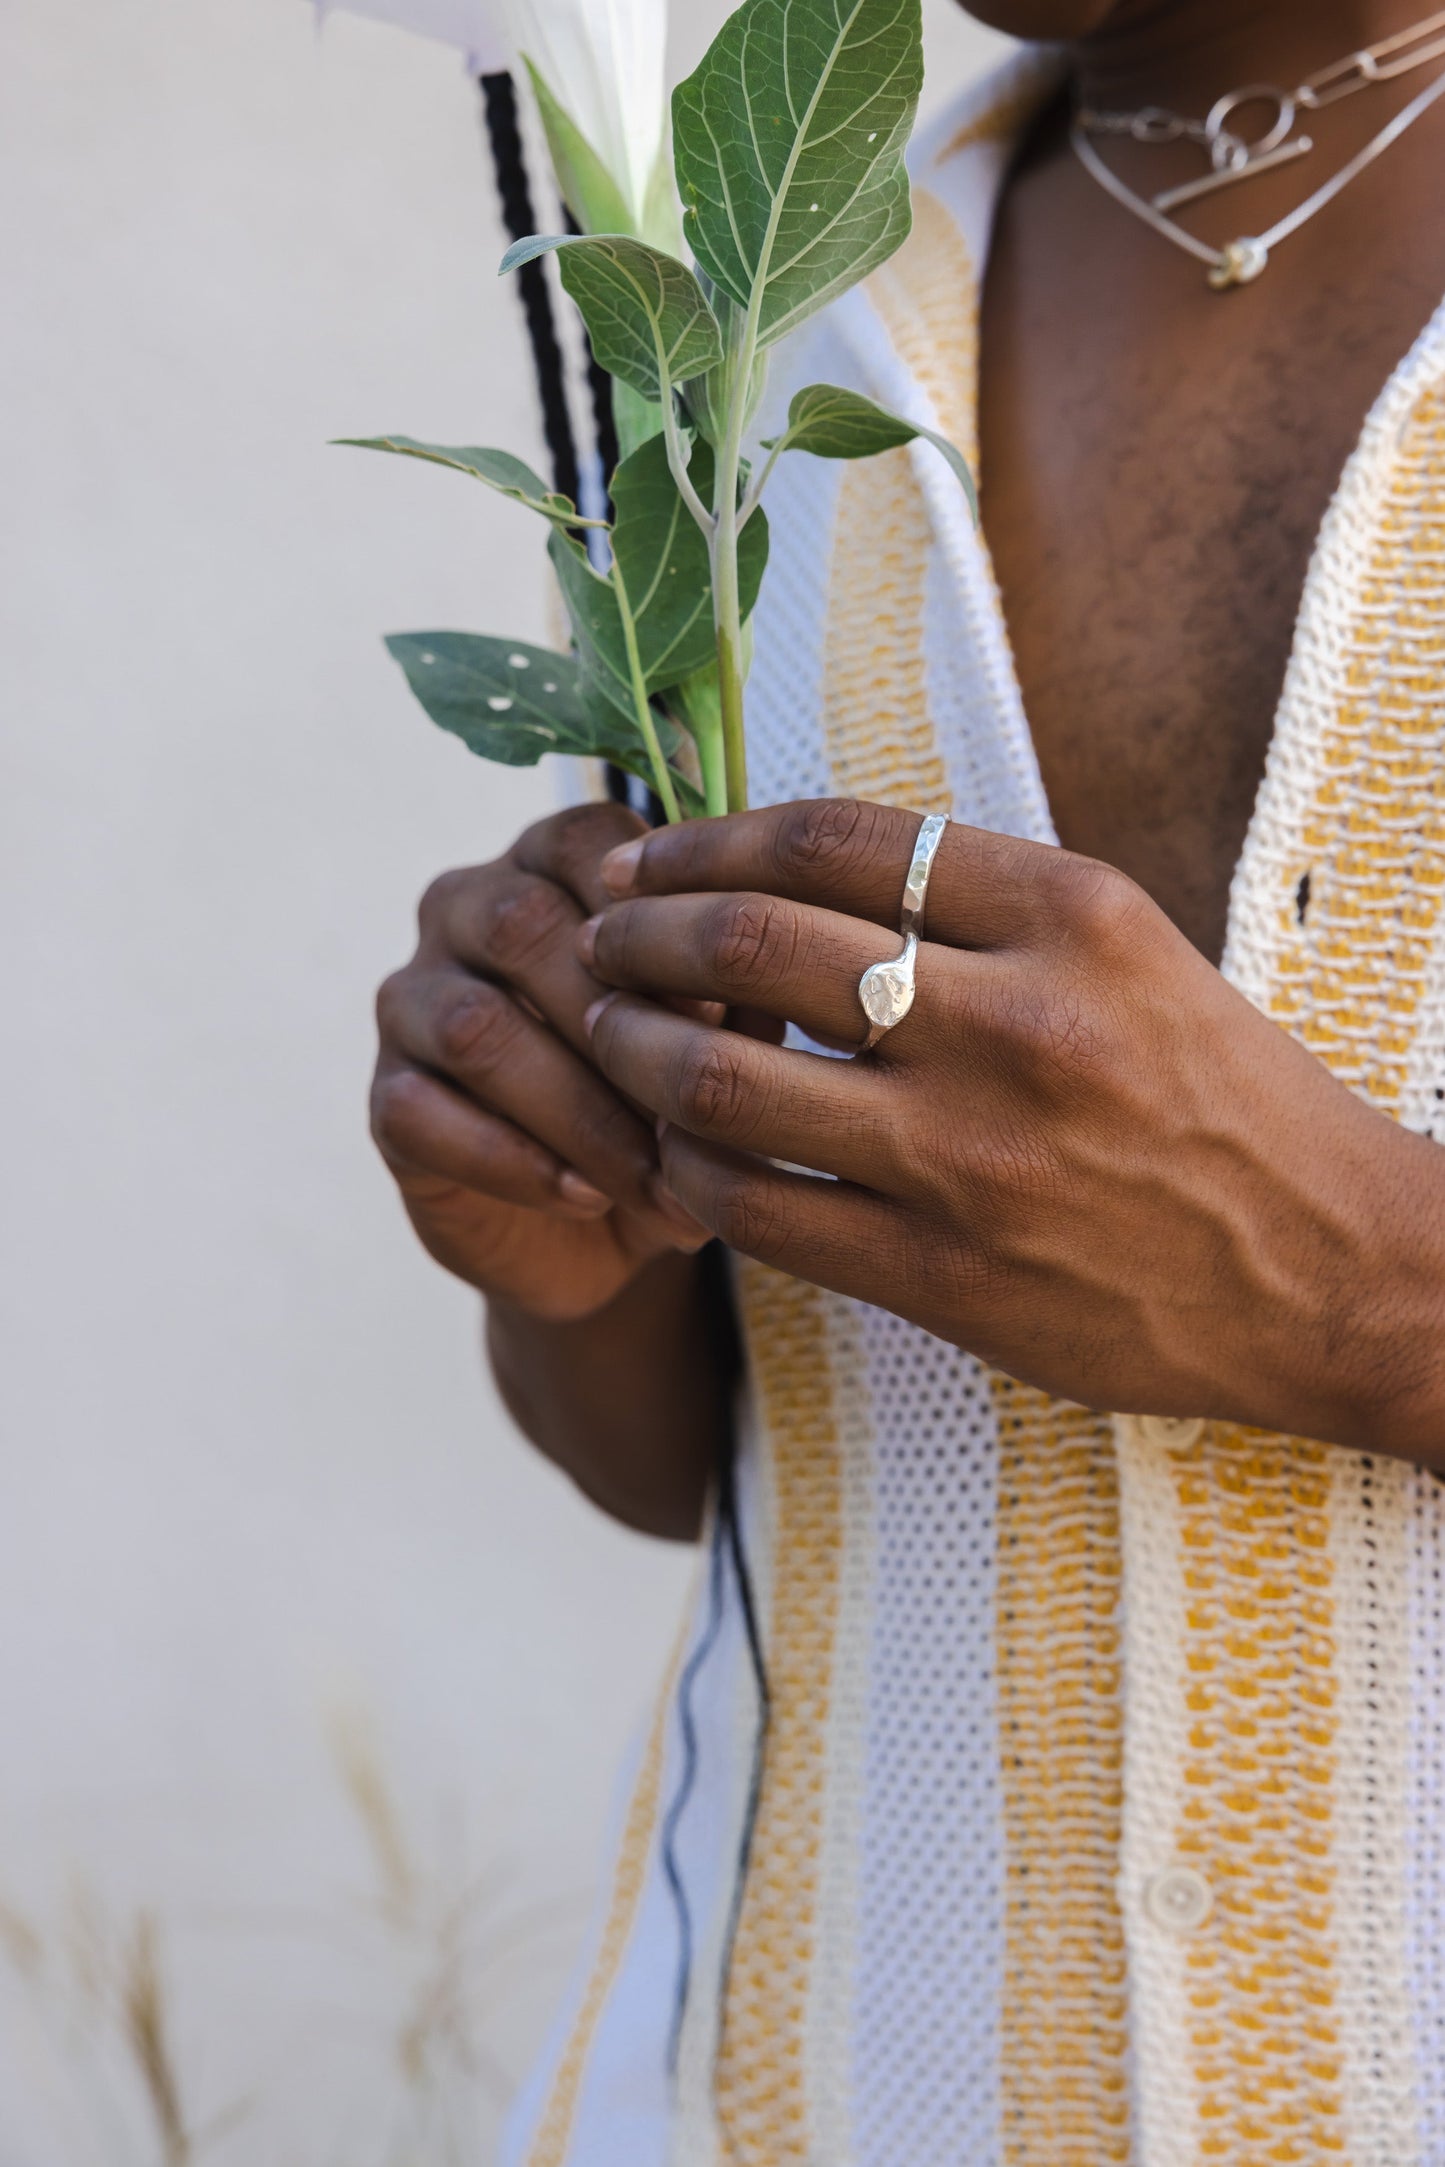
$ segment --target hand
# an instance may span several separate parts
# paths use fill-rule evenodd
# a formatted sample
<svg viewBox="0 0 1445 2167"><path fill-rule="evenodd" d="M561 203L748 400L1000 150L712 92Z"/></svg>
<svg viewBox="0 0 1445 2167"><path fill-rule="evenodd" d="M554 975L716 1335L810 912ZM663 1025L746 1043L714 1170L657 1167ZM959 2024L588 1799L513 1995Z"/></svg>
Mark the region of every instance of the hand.
<svg viewBox="0 0 1445 2167"><path fill-rule="evenodd" d="M849 801L823 801L684 826L633 840L601 869L615 902L583 928L578 952L618 994L592 1012L592 1051L604 1075L667 1122L661 1160L669 1185L700 1221L741 1252L898 1313L1056 1395L1108 1410L1211 1416L1428 1458L1442 1449L1439 1311L1445 1295L1445 1156L1369 1107L1226 983L1136 885L1108 867L1053 849L950 825L933 867L913 1011L866 1056L849 1063L705 1027L656 1003L680 995L760 1008L829 1043L857 1046L866 1032L856 988L867 966L899 953L898 912L918 816ZM829 1183L767 1163L771 1159L837 1176Z"/></svg>
<svg viewBox="0 0 1445 2167"><path fill-rule="evenodd" d="M372 1091L372 1130L421 1241L440 1264L487 1294L554 1321L576 1320L612 1302L648 1261L669 1249L697 1250L707 1238L661 1184L654 1130L591 1065L583 1017L602 989L577 958L578 929L605 898L597 868L608 849L643 829L637 816L616 805L595 805L544 819L492 864L442 875L422 899L417 953L378 993L380 1048Z"/></svg>

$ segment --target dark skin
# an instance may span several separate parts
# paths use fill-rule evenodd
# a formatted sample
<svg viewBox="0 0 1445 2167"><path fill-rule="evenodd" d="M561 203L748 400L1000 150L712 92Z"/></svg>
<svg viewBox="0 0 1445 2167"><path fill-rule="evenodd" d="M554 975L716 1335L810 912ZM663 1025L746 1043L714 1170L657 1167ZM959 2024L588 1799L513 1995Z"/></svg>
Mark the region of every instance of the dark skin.
<svg viewBox="0 0 1445 2167"><path fill-rule="evenodd" d="M1003 202L984 298L981 473L986 523L1034 737L1061 842L1130 873L1213 962L1222 955L1228 890L1258 789L1306 572L1321 520L1369 408L1445 294L1445 111L1437 108L1275 256L1261 283L1221 297L1208 290L1202 268L1122 212L1079 168L1067 145L1062 104L1036 131ZM1261 80L1294 84L1324 63L1418 20L1418 0L1369 5L1184 0L1114 11L1086 45L1085 94L1098 107L1133 109L1145 101L1200 112L1222 86ZM1193 214L1192 229L1215 244L1274 223L1360 148L1431 78L1428 70L1309 116L1315 156L1219 196ZM1109 146L1110 163L1144 193L1201 171L1198 151ZM1063 28L1079 12L1060 3L1018 11Z"/></svg>
<svg viewBox="0 0 1445 2167"><path fill-rule="evenodd" d="M983 512L1062 853L951 830L936 866L916 1009L869 1060L842 1069L717 1026L721 1003L761 1010L847 1043L859 970L888 953L916 818L846 805L734 817L605 857L637 824L603 807L540 824L495 866L449 876L424 907L419 956L384 989L374 1126L418 1232L435 1257L488 1296L490 1350L503 1395L527 1434L609 1511L656 1534L690 1536L726 1428L737 1357L700 1249L710 1232L803 1276L883 1304L1064 1397L1119 1410L1215 1415L1441 1464L1445 1450L1439 1319L1445 1296L1445 1178L1440 1154L1356 1101L1218 977L1229 885L1259 783L1310 549L1367 409L1445 291L1445 106L1279 253L1262 282L1230 296L1101 194L1066 151L1062 110L1042 117L1005 197L985 293L982 371ZM1202 111L1224 87L1251 80L1289 81L1412 22L1417 1L1003 0L977 14L1020 35L1072 40L1092 103ZM1268 225L1361 145L1428 77L1375 90L1310 121L1320 148L1306 184L1286 169L1197 214L1193 229L1216 243ZM1198 170L1188 152L1111 152L1125 177L1150 189ZM826 1188L771 1171L768 1157L840 1175Z"/></svg>

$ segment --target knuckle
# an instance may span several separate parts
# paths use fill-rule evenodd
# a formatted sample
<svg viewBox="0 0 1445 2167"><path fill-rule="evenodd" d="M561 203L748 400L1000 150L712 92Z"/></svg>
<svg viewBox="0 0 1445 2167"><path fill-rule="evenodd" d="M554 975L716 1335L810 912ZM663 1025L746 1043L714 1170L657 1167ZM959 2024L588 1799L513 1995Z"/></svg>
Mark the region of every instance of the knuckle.
<svg viewBox="0 0 1445 2167"><path fill-rule="evenodd" d="M712 908L703 931L704 960L722 980L752 983L772 975L787 962L790 947L789 918L770 898L753 895L728 899Z"/></svg>
<svg viewBox="0 0 1445 2167"><path fill-rule="evenodd" d="M879 838L880 824L888 819L886 809L855 799L825 799L802 802L788 809L777 827L774 847L777 869L784 879L826 868L838 870L874 853Z"/></svg>
<svg viewBox="0 0 1445 2167"><path fill-rule="evenodd" d="M678 1119L683 1127L698 1133L725 1132L736 1133L744 1119L749 1096L737 1054L718 1034L682 1058L674 1085Z"/></svg>
<svg viewBox="0 0 1445 2167"><path fill-rule="evenodd" d="M715 1191L709 1216L713 1229L726 1246L764 1262L770 1261L785 1248L786 1228L779 1206L767 1183L740 1175L726 1175Z"/></svg>
<svg viewBox="0 0 1445 2167"><path fill-rule="evenodd" d="M1116 868L1092 859L1062 853L1054 873L1057 901L1069 932L1088 947L1109 951L1134 939L1147 898L1134 882Z"/></svg>
<svg viewBox="0 0 1445 2167"><path fill-rule="evenodd" d="M505 995L482 980L450 992L444 999L435 1023L437 1045L445 1065L460 1069L493 1064L514 1038L519 1015Z"/></svg>
<svg viewBox="0 0 1445 2167"><path fill-rule="evenodd" d="M395 1036L406 997L409 967L404 967L386 976L378 987L375 999L375 1015L378 1032L383 1043L387 1043Z"/></svg>
<svg viewBox="0 0 1445 2167"><path fill-rule="evenodd" d="M453 904L467 877L463 872L454 869L445 871L434 878L423 892L418 905L418 924L423 933L432 932L446 922Z"/></svg>
<svg viewBox="0 0 1445 2167"><path fill-rule="evenodd" d="M524 971L542 955L565 940L572 915L561 890L542 879L522 879L506 888L493 902L484 934L485 951L488 961L506 972Z"/></svg>
<svg viewBox="0 0 1445 2167"><path fill-rule="evenodd" d="M425 1080L413 1069L400 1067L377 1075L373 1082L370 1104L370 1120L372 1137L383 1150L399 1151L415 1139L421 1124L422 1106L427 1094Z"/></svg>
<svg viewBox="0 0 1445 2167"><path fill-rule="evenodd" d="M560 870L594 866L607 851L641 831L644 825L637 814L618 802L600 802L566 808L533 825L520 840L517 853L523 863L555 866Z"/></svg>

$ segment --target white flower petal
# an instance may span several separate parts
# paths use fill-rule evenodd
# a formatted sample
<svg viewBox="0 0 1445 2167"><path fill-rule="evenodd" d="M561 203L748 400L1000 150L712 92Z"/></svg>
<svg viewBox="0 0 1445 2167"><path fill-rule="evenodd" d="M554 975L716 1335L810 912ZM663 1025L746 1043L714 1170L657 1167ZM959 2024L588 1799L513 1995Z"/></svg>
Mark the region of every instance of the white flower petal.
<svg viewBox="0 0 1445 2167"><path fill-rule="evenodd" d="M335 9L376 19L456 47L467 56L469 67L476 73L499 72L509 65L508 46L502 19L492 0L312 0L319 22Z"/></svg>
<svg viewBox="0 0 1445 2167"><path fill-rule="evenodd" d="M666 74L667 0L502 0L514 48L530 57L559 101L590 142L625 195L639 222L667 126Z"/></svg>

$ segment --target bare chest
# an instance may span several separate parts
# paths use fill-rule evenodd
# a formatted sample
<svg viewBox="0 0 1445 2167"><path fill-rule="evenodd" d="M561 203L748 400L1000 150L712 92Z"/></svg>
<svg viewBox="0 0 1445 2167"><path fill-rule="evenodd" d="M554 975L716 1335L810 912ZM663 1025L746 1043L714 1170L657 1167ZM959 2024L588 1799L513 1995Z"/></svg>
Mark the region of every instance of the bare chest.
<svg viewBox="0 0 1445 2167"><path fill-rule="evenodd" d="M1436 306L1445 277L1445 232L1407 239L1362 282L1304 240L1253 288L1223 297L1209 293L1197 268L1094 194L1063 159L1022 177L1004 204L985 296L981 398L983 513L1040 764L1061 842L1117 865L1141 883L1201 949L1217 961L1224 943L1229 889L1265 761L1309 564L1321 520L1372 403ZM1342 217L1331 245L1350 234Z"/></svg>

